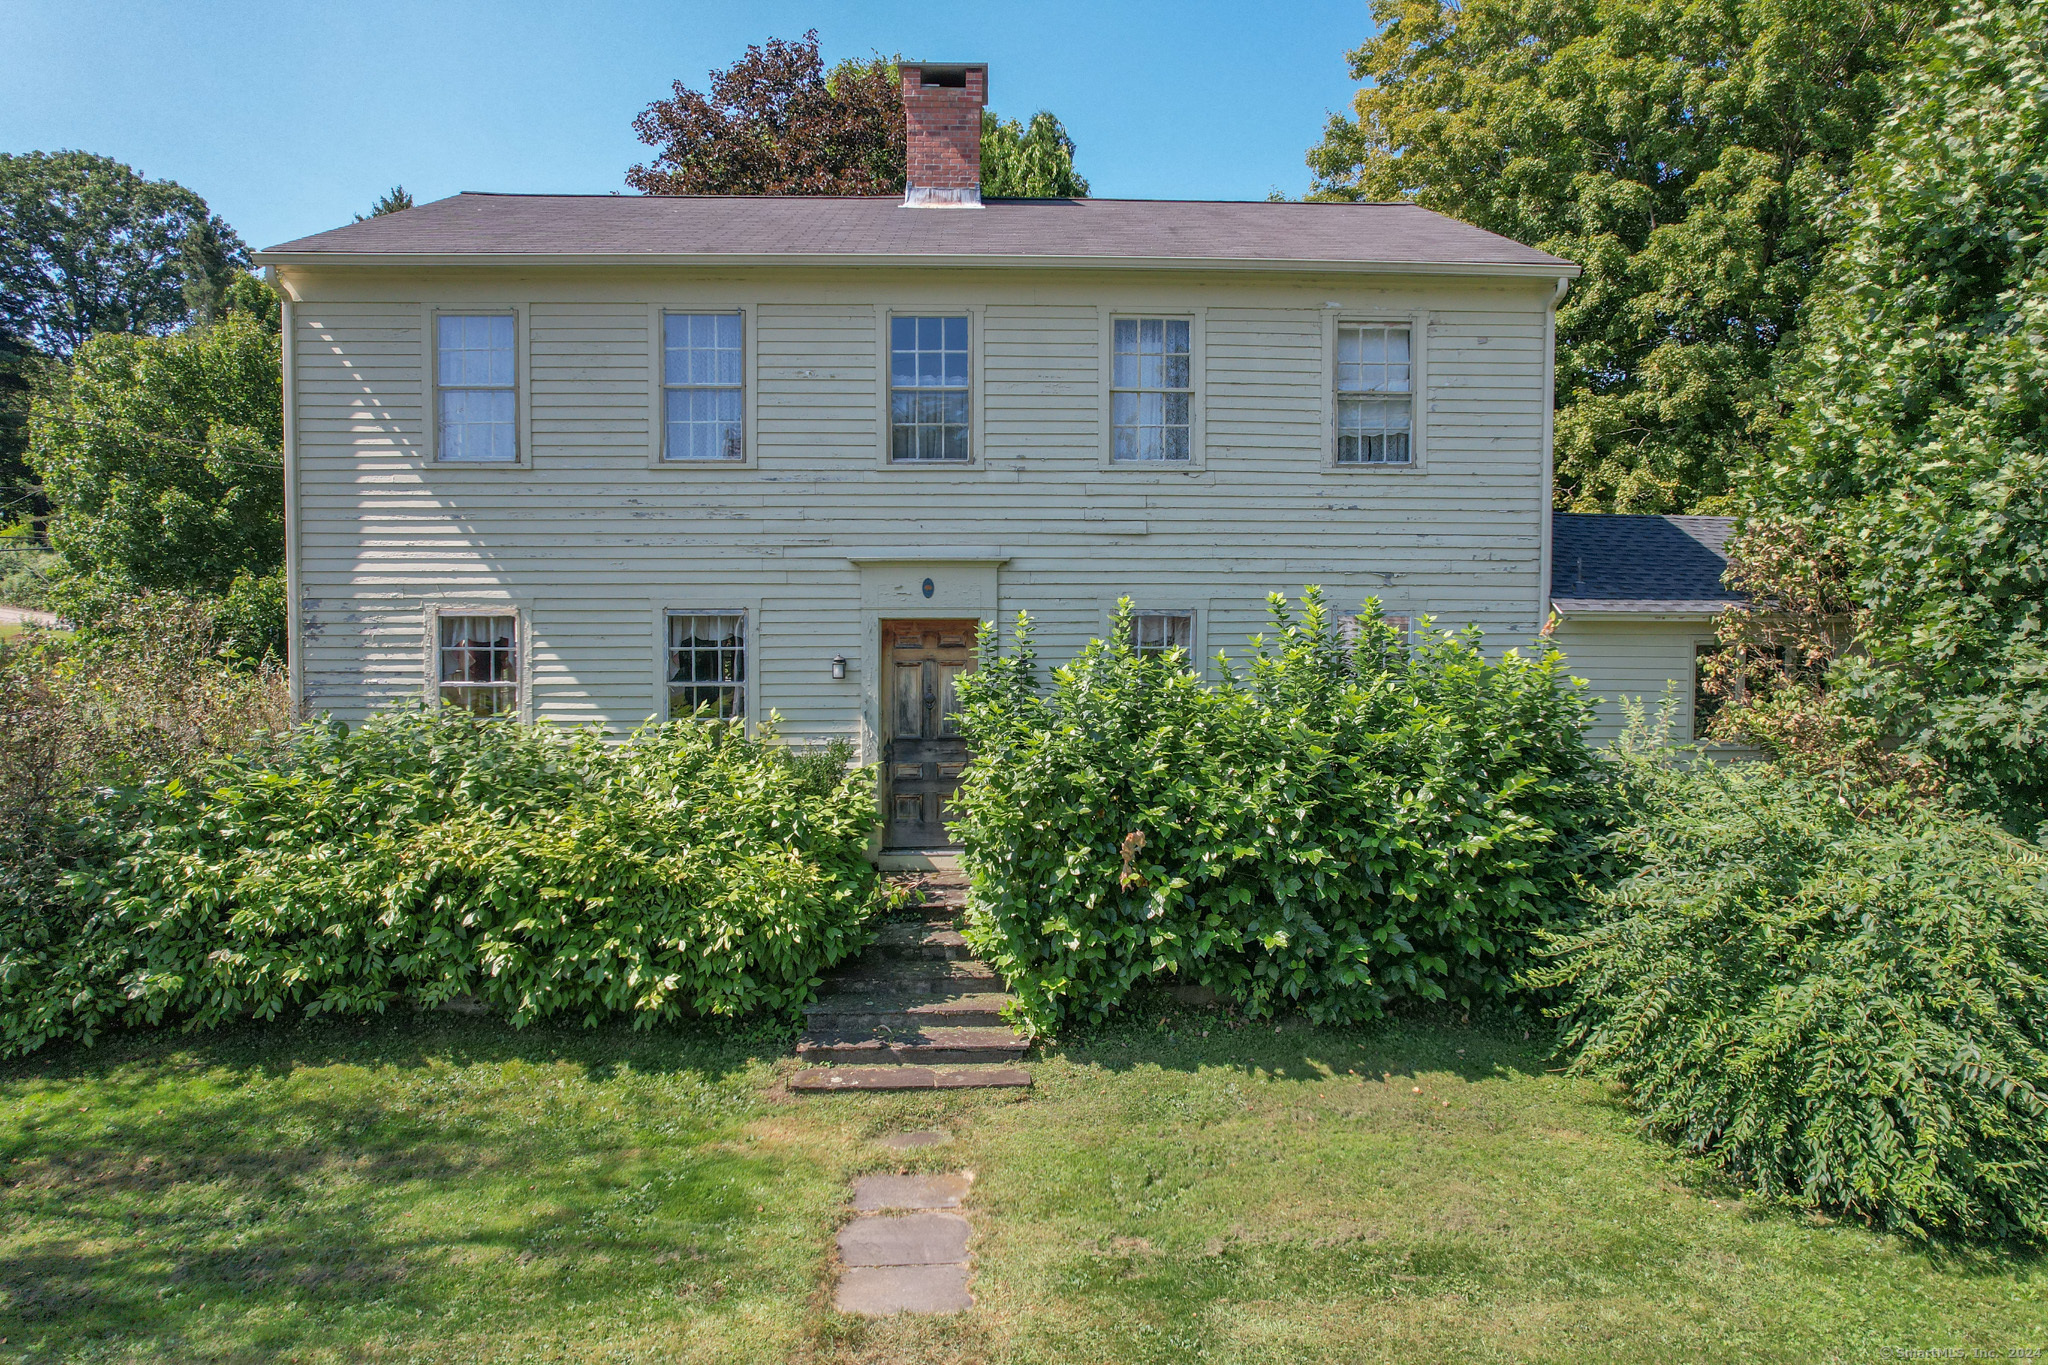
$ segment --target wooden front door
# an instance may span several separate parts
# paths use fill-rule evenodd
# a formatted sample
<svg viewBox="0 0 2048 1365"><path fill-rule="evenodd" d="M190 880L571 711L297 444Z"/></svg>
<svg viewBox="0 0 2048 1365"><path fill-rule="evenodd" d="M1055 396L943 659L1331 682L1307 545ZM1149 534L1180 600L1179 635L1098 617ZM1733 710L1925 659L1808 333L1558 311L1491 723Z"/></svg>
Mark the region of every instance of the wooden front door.
<svg viewBox="0 0 2048 1365"><path fill-rule="evenodd" d="M886 621L881 624L885 695L883 699L886 847L923 848L943 846L951 842L944 826L968 755L965 742L957 730L956 679L973 668L975 621Z"/></svg>

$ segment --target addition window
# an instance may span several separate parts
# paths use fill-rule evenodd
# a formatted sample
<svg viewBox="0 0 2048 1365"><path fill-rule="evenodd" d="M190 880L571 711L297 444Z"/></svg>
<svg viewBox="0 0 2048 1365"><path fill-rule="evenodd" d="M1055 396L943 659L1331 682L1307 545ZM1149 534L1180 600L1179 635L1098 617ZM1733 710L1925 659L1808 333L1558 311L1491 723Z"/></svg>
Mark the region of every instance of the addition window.
<svg viewBox="0 0 2048 1365"><path fill-rule="evenodd" d="M1188 462L1191 456L1192 372L1191 323L1185 319L1157 318L1118 318L1112 324L1111 421L1113 460L1140 462Z"/></svg>
<svg viewBox="0 0 2048 1365"><path fill-rule="evenodd" d="M1192 655L1194 644L1194 619L1192 611L1140 611L1133 614L1133 642L1136 653L1142 658L1161 657L1175 649L1181 649Z"/></svg>
<svg viewBox="0 0 2048 1365"><path fill-rule="evenodd" d="M743 718L746 712L747 642L745 613L669 613L668 618L668 713L671 718L687 718L706 708L711 717L727 719Z"/></svg>
<svg viewBox="0 0 2048 1365"><path fill-rule="evenodd" d="M1412 643L1413 627L1412 619L1407 615L1382 614L1381 620L1395 631L1398 643L1404 648ZM1355 646L1363 630L1365 617L1353 614L1340 617L1339 627L1346 646Z"/></svg>
<svg viewBox="0 0 2048 1365"><path fill-rule="evenodd" d="M508 313L487 314L437 314L436 319L437 460L445 462L517 462L516 318Z"/></svg>
<svg viewBox="0 0 2048 1365"><path fill-rule="evenodd" d="M1336 462L1341 465L1403 466L1412 464L1413 397L1412 393L1411 330L1408 325L1368 324L1341 324L1337 327L1336 392Z"/></svg>
<svg viewBox="0 0 2048 1365"><path fill-rule="evenodd" d="M890 318L890 459L894 462L961 462L970 458L969 318L962 316L899 316Z"/></svg>
<svg viewBox="0 0 2048 1365"><path fill-rule="evenodd" d="M666 314L663 320L664 356L664 459L674 461L738 461L745 457L744 419L743 316L736 313Z"/></svg>
<svg viewBox="0 0 2048 1365"><path fill-rule="evenodd" d="M441 702L479 716L514 714L518 706L518 625L513 615L439 615L438 620L438 691Z"/></svg>
<svg viewBox="0 0 2048 1365"><path fill-rule="evenodd" d="M1696 741L1705 739L1722 705L1723 697L1711 687L1713 666L1723 647L1720 643L1707 644L1695 644L1694 657L1693 700L1693 737Z"/></svg>

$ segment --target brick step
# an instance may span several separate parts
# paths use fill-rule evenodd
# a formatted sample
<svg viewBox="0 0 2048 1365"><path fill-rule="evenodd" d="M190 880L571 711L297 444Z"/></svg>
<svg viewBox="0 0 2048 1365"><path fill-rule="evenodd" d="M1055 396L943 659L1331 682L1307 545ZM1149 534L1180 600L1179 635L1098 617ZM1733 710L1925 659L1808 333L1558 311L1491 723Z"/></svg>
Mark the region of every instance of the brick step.
<svg viewBox="0 0 2048 1365"><path fill-rule="evenodd" d="M1004 1022L1000 1011L1015 998L1003 992L966 993L955 992L947 995L844 995L829 997L803 1009L812 1030L852 1033L887 1027L902 1032L938 1025L1001 1027Z"/></svg>
<svg viewBox="0 0 2048 1365"><path fill-rule="evenodd" d="M989 967L975 959L894 958L871 951L838 969L824 984L824 997L855 995L881 996L928 995L962 992L1002 992L1006 985Z"/></svg>
<svg viewBox="0 0 2048 1365"><path fill-rule="evenodd" d="M808 1034L796 1044L799 1060L831 1064L895 1062L932 1065L1015 1061L1031 1046L1029 1040L1004 1027L922 1027L908 1033L885 1038L827 1031Z"/></svg>
<svg viewBox="0 0 2048 1365"><path fill-rule="evenodd" d="M790 1089L797 1094L806 1094L970 1088L1030 1088L1033 1082L1029 1074L1018 1068L1002 1066L970 1066L939 1069L913 1065L856 1065L848 1066L820 1066L799 1071L791 1078Z"/></svg>
<svg viewBox="0 0 2048 1365"><path fill-rule="evenodd" d="M887 957L965 960L972 957L972 951L949 919L932 919L923 921L897 921L883 924L871 951Z"/></svg>

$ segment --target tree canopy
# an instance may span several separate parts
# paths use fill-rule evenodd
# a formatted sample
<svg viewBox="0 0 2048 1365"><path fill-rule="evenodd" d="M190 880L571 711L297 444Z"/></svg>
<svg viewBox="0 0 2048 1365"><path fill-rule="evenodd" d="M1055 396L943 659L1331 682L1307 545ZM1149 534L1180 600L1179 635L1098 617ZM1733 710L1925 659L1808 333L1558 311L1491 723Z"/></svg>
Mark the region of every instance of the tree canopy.
<svg viewBox="0 0 2048 1365"><path fill-rule="evenodd" d="M414 197L402 186L395 186L375 202L368 217L386 216L414 208ZM365 220L366 215L354 215L354 221L360 222Z"/></svg>
<svg viewBox="0 0 2048 1365"><path fill-rule="evenodd" d="M275 577L283 563L282 414L277 303L269 286L246 273L230 284L214 322L163 338L104 332L76 347L69 368L46 381L30 408L28 459L50 504L49 535L62 560L58 592L68 615L92 625L100 602L145 589L160 589L229 600L231 606L272 614L283 598L273 589L251 586Z"/></svg>
<svg viewBox="0 0 2048 1365"><path fill-rule="evenodd" d="M888 58L850 59L826 68L814 29L797 40L768 39L729 68L712 72L705 93L675 82L671 98L654 102L633 120L637 136L657 154L626 172L628 186L648 194L881 195L902 192L906 177L904 116L897 64ZM1056 117L1041 110L1026 124L985 113L983 123L983 193L989 197L1086 195L1088 183L1073 172L1074 143Z"/></svg>
<svg viewBox="0 0 2048 1365"><path fill-rule="evenodd" d="M213 313L223 290L247 263L247 247L195 192L173 182L150 180L111 158L73 151L53 153L0 154L0 331L46 355L65 357L95 333L160 335Z"/></svg>
<svg viewBox="0 0 2048 1365"><path fill-rule="evenodd" d="M1780 412L1773 376L1779 353L1793 336L1830 237L1827 212L1888 104L1884 83L1932 8L1915 0L1373 0L1379 34L1349 55L1354 78L1370 82L1309 155L1319 198L1414 201L1583 264L1585 272L1559 312L1557 334L1556 500L1580 511L1667 512L1727 510L1735 472L1757 459Z"/></svg>
<svg viewBox="0 0 2048 1365"><path fill-rule="evenodd" d="M1761 644L1791 643L1826 673L1828 701L1872 725L1883 747L1928 765L1965 798L2029 833L2048 816L2048 8L2019 0L1968 0L1958 16L1919 46L1902 76L1899 105L1859 164L1856 189L1839 212L1840 246L1815 289L1781 447L1744 491L1743 521L1732 547L1733 572L1766 604L1811 603L1811 615L1839 625L1799 634L1782 626ZM1736 619L1726 632L1740 643L1758 643L1756 624ZM1723 723L1740 730L1748 718L1737 706Z"/></svg>

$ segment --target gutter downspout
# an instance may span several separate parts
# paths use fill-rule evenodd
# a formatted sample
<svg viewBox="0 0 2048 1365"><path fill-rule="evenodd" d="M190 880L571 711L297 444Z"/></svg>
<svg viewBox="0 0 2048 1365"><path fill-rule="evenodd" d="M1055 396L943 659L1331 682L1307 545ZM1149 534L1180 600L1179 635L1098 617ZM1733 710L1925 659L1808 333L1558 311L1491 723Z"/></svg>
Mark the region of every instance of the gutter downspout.
<svg viewBox="0 0 2048 1365"><path fill-rule="evenodd" d="M1555 346L1556 310L1569 291L1572 279L1568 276L1559 276L1547 305L1544 324L1543 419L1540 487L1539 492L1539 575L1536 608L1536 629L1541 632L1550 615L1553 562L1554 435L1555 396Z"/></svg>
<svg viewBox="0 0 2048 1365"><path fill-rule="evenodd" d="M276 265L265 270L266 278L279 295L281 312L282 430L286 558L288 695L294 719L305 718L304 647L300 539L301 516L298 501L295 363L295 303Z"/></svg>

